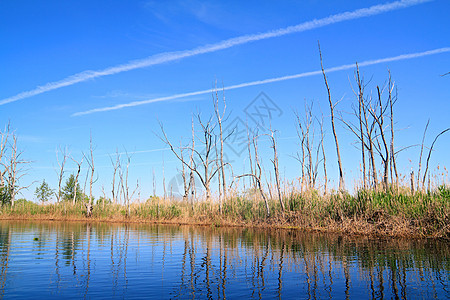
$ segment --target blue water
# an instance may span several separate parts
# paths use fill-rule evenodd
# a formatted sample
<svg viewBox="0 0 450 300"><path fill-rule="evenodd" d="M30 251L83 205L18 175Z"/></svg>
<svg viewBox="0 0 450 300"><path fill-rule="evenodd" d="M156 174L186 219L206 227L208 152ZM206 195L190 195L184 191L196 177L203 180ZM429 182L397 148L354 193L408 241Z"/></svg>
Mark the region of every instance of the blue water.
<svg viewBox="0 0 450 300"><path fill-rule="evenodd" d="M271 299L275 298L296 299L356 299L387 298L416 299L428 298L449 299L450 243L445 241L424 240L374 239L323 234L304 233L296 231L266 231L245 229L178 226L50 222L42 223L3 221L0 226L0 297L27 299L73 298L144 299Z"/></svg>

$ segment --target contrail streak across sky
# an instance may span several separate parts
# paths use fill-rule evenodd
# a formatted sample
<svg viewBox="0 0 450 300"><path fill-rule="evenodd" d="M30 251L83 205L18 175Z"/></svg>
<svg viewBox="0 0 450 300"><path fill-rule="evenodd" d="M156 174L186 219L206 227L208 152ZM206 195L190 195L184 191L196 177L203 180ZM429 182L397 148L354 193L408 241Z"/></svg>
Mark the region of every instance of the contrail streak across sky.
<svg viewBox="0 0 450 300"><path fill-rule="evenodd" d="M135 60L124 64L111 67L101 70L94 71L90 70L81 72L65 78L59 81L51 82L28 91L22 92L16 95L0 100L0 105L2 105L20 100L64 87L69 86L92 79L105 76L165 63L203 54L217 51L252 42L306 31L345 21L376 15L432 1L434 0L402 0L390 3L382 4L337 14L321 19L316 19L299 24L279 29L257 34L246 35L221 41L217 43L201 46L190 50L160 53L140 60Z"/></svg>
<svg viewBox="0 0 450 300"><path fill-rule="evenodd" d="M72 116L80 116L95 113L115 110L158 102L166 101L193 96L207 94L212 92L211 88L206 90L203 90L192 92L183 93L140 101L133 101L133 102L106 107L93 109L87 111L74 113ZM401 55L373 60L369 60L358 63L359 67L374 65L382 63L411 59L432 55L450 52L450 47L436 49L427 51ZM306 77L322 74L322 70L316 70L297 74L249 82L229 86L222 88L225 90L230 90L259 85ZM335 72L355 68L355 64L347 64L339 66L325 69L325 73Z"/></svg>

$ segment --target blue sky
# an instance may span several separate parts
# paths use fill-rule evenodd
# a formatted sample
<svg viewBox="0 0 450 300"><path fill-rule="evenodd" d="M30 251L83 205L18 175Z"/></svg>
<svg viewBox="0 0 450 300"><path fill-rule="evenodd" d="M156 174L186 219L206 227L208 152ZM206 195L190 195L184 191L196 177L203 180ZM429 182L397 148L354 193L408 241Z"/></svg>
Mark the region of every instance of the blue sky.
<svg viewBox="0 0 450 300"><path fill-rule="evenodd" d="M205 118L212 114L211 92L108 111L77 115L95 109L199 91L208 91L216 81L225 87L320 70L317 40L320 40L326 68L441 49L429 55L374 64L360 68L367 80L371 79L367 91L385 83L389 69L397 87L399 98L396 107L397 149L419 143L427 120L431 119L427 144L438 133L449 126L450 76L439 76L450 71L450 21L447 15L450 3L446 0L389 2L375 1L312 1L229 1L225 2L213 1L1 1L0 6L0 35L2 42L0 49L0 118L2 127L10 121L19 138L19 147L32 163L23 184L44 179L56 188L56 148L67 145L72 156L78 160L89 148L89 134L93 137L98 180L95 185L96 196L100 195L102 186L109 192L112 172L109 156L117 150L134 152L130 169L131 181L139 180L141 199L152 193L152 175L155 171L158 195L162 193L162 160L167 184L176 175L179 164L155 134L159 132L158 120L164 123L168 136L176 143L190 137L190 122L192 113L200 112ZM293 110L302 111L305 100L314 102L315 112L329 116L326 92L322 76L314 75L299 78L243 87L225 91L230 122L238 117L245 119L245 109L262 91L276 104L282 113L272 117L272 127L278 130L281 174L291 181L298 176L299 165L292 157L298 149ZM336 108L344 113L350 111L355 98L351 89L354 68L328 73L333 100L342 100ZM353 144L356 139L339 123L338 132L341 141L345 171L349 182L358 177L359 153ZM433 167L448 165L449 136L443 136L436 144L431 163ZM399 154L399 164L404 175L417 166L419 148L414 147ZM337 176L336 161L328 120L325 124L329 175L335 180ZM237 173L243 171L246 162L245 155L230 155ZM262 141L260 147L268 171L270 152L269 144ZM89 71L103 71L110 75L87 79ZM288 33L266 37L264 33L287 29ZM128 71L111 72L112 67L131 65ZM32 199L35 185L22 194ZM67 84L75 76L86 79L74 84ZM340 20L348 12L354 12L347 20ZM244 40L234 44L232 39L240 37ZM247 41L255 35L259 35L255 41ZM67 86L55 88L56 82ZM136 61L147 66L139 68ZM212 50L219 44L223 49ZM33 91L29 97L23 93Z"/></svg>

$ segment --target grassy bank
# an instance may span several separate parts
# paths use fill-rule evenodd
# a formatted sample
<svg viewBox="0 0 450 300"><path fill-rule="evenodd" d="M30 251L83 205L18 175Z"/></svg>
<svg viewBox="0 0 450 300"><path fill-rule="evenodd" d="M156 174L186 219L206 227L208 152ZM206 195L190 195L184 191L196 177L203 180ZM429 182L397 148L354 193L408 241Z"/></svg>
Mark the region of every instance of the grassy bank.
<svg viewBox="0 0 450 300"><path fill-rule="evenodd" d="M221 206L216 202L185 202L152 198L143 203L133 203L129 207L117 204L99 202L94 206L92 218L87 219L85 213L86 209L83 203L64 203L40 205L30 201L18 200L13 207L5 206L1 209L0 219L36 219L109 221L126 222L151 222L210 225L215 226L245 226L304 229L356 234L391 236L450 238L450 189L443 186L429 192L417 192L413 195L409 192L390 193L375 191L359 191L355 195L345 194L320 195L316 191L300 194L293 194L283 199L286 210L283 212L278 201L269 201L271 215L267 217L264 201L253 196L243 197L237 196L224 201Z"/></svg>

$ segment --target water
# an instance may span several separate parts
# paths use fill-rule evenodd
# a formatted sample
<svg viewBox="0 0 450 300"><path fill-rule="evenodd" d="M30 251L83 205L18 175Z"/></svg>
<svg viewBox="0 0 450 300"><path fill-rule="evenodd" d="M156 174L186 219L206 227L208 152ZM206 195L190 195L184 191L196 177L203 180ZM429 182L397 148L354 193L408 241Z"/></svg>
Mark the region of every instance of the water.
<svg viewBox="0 0 450 300"><path fill-rule="evenodd" d="M291 299L400 298L404 299L431 298L443 299L449 298L450 252L448 242L427 240L385 240L322 234L305 233L294 231L262 231L246 229L176 226L113 224L7 222L3 221L0 226L0 296L6 298L77 298L111 298L220 299L282 298Z"/></svg>

